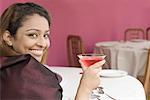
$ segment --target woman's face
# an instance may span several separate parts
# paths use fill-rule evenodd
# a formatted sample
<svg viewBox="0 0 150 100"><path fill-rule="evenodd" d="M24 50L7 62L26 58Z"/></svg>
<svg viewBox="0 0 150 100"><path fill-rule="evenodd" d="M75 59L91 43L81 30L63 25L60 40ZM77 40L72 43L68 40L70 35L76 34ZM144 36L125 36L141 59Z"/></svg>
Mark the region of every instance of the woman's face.
<svg viewBox="0 0 150 100"><path fill-rule="evenodd" d="M35 14L31 16L28 16L26 21L23 22L21 27L17 30L16 36L12 39L13 48L17 53L24 54L31 54L33 57L39 61L43 60L42 59L42 57L46 50L50 45L49 37L49 33L50 33L48 21L43 17L37 14Z"/></svg>

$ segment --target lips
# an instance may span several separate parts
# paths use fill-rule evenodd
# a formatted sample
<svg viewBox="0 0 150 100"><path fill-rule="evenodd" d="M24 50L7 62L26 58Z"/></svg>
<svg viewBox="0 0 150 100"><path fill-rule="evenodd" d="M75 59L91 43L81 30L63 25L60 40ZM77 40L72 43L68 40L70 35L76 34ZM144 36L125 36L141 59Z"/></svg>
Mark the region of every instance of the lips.
<svg viewBox="0 0 150 100"><path fill-rule="evenodd" d="M38 56L44 55L43 54L43 48L42 50L40 49L31 49L29 50L31 54Z"/></svg>

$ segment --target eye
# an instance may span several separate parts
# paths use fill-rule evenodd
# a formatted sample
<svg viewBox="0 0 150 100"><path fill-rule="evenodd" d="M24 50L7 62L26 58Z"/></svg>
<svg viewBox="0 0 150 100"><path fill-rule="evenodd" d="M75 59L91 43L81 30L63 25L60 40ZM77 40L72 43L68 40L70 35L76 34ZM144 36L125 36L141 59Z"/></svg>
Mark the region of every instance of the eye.
<svg viewBox="0 0 150 100"><path fill-rule="evenodd" d="M32 38L37 38L39 36L35 33L28 34L28 36Z"/></svg>
<svg viewBox="0 0 150 100"><path fill-rule="evenodd" d="M44 38L47 39L49 38L49 34L44 34Z"/></svg>

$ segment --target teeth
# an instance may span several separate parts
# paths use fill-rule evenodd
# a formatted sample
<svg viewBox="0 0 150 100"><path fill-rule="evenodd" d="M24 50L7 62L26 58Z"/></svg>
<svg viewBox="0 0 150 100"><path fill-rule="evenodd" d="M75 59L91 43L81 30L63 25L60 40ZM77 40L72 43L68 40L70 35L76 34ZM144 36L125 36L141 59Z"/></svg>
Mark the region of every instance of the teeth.
<svg viewBox="0 0 150 100"><path fill-rule="evenodd" d="M42 55L43 54L43 50L30 50L31 53L35 55Z"/></svg>

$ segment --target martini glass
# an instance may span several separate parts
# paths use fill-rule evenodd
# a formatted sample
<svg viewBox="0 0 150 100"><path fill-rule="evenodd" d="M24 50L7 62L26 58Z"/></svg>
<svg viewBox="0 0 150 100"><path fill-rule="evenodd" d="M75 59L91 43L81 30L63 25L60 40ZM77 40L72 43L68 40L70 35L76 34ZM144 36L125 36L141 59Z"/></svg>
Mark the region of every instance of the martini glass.
<svg viewBox="0 0 150 100"><path fill-rule="evenodd" d="M106 55L102 54L80 54L78 55L77 55L82 63L86 66L84 67L89 67L95 63L101 61L105 59ZM100 98L100 94L104 94L107 96L113 100L117 100L112 97L105 93L104 93L103 88L104 87L99 87L101 86L97 87L97 88L93 90L91 97L91 98L95 98L99 100L102 100Z"/></svg>
<svg viewBox="0 0 150 100"><path fill-rule="evenodd" d="M101 61L107 56L103 54L79 54L78 56L82 63L83 62L86 68L87 67L88 67L92 65L97 62Z"/></svg>
<svg viewBox="0 0 150 100"><path fill-rule="evenodd" d="M101 61L105 59L106 55L102 54L78 54L80 55L76 55L79 57L80 61L84 63L85 67L89 67L95 63ZM91 99L92 98L96 98L97 100L101 100L100 97L101 94L103 94L110 98L110 99L115 100L117 99L115 99L109 95L104 92L103 87L100 86L98 87L92 91Z"/></svg>

